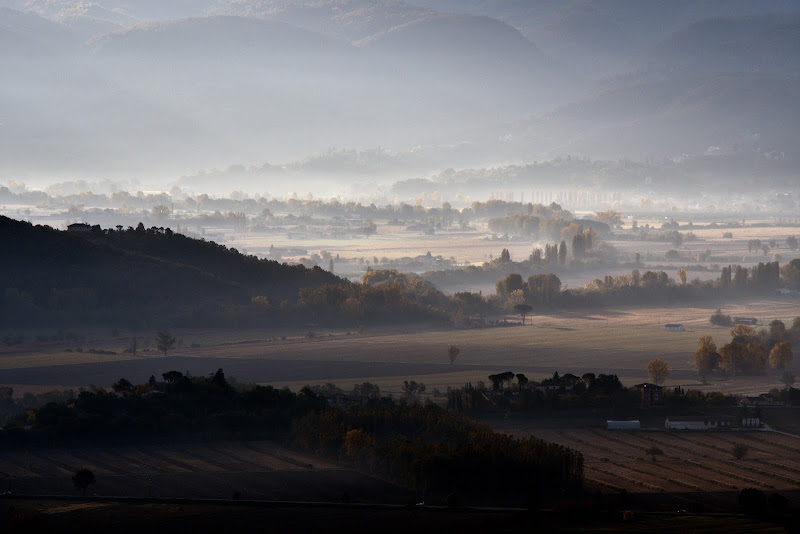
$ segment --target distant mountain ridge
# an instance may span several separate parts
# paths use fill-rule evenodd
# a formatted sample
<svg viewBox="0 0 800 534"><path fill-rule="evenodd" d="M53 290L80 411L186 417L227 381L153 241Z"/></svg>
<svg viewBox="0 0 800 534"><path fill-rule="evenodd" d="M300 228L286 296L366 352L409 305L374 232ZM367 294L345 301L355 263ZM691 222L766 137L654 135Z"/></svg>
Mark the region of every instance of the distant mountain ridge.
<svg viewBox="0 0 800 534"><path fill-rule="evenodd" d="M402 172L423 173L444 168L530 162L570 154L600 158L668 158L710 150L776 152L799 167L797 133L800 60L800 0L653 1L623 0L419 0L415 2L354 0L144 0L132 4L117 0L0 0L0 63L6 67L5 83L0 85L0 178L29 179L155 176L167 181L202 168L225 169L235 162L296 161L337 148L359 151L379 145L397 153L422 152L424 163L409 165ZM278 183L280 173L266 173L262 191Z"/></svg>

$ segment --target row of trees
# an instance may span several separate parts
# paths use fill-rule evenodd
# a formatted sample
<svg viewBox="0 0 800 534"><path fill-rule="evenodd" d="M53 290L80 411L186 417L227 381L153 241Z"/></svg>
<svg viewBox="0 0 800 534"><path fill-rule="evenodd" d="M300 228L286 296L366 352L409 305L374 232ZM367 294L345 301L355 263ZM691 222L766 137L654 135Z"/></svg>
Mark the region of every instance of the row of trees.
<svg viewBox="0 0 800 534"><path fill-rule="evenodd" d="M784 371L783 381L789 386L795 381L792 373L787 368L793 359L792 344L786 340L788 335L782 322L773 320L773 332L782 332L787 335L767 335L766 340L751 327L746 325L736 325L730 332L732 338L730 342L718 348L712 337L707 335L701 336L698 340L698 347L694 354L694 364L703 381L716 369L732 374L743 373L762 373L767 364L779 371ZM794 321L800 325L800 317Z"/></svg>
<svg viewBox="0 0 800 534"><path fill-rule="evenodd" d="M690 282L685 268L677 269L677 280L673 279L664 271L646 271L642 273L637 268L628 274L598 278L581 288L562 291L560 281L555 274L538 274L528 278L527 284L519 274L511 273L498 280L495 284L497 303L509 310L520 304L555 306L589 306L599 304L633 304L641 302L652 302L662 299L673 300L690 300L716 297L734 290L758 292L779 287L782 276L785 284L790 285L800 282L800 259L795 259L781 270L777 262L761 263L749 269L740 266L723 268L719 279L706 281L694 280ZM736 273L731 280L731 272Z"/></svg>

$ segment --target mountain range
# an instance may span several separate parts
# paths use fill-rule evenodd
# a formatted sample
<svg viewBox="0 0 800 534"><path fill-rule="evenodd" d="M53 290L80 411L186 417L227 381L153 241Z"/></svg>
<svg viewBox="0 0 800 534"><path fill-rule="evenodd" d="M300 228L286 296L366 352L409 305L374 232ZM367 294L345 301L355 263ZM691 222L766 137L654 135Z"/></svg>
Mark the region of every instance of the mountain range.
<svg viewBox="0 0 800 534"><path fill-rule="evenodd" d="M800 51L800 0L661 1L589 0L527 2L522 0L417 0L413 2L350 0L173 0L126 3L114 0L0 0L0 65L8 75L0 88L0 179L24 179L32 183L65 178L140 178L163 184L202 169L226 168L233 164L277 166L339 149L420 152L419 165L382 169L394 179L421 176L450 167L524 163L568 154L611 159L677 158L685 155L752 153L787 160L786 168L797 170ZM261 190L279 190L284 184L265 175ZM309 177L325 180L329 170L322 167Z"/></svg>

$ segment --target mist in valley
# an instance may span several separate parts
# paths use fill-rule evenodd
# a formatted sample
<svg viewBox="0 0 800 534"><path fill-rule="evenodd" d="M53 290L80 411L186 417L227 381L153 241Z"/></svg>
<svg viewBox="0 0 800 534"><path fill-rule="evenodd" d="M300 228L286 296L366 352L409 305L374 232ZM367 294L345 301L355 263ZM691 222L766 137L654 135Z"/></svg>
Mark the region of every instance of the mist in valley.
<svg viewBox="0 0 800 534"><path fill-rule="evenodd" d="M437 523L430 510L448 509L447 526L469 532L486 517L502 529L617 528L685 530L707 511L708 532L797 527L798 437L800 297L800 0L541 0L141 0L0 0L0 451L0 526L59 525L83 531L116 514L124 528L140 531L152 517L184 521L198 532L270 522L309 530L340 520L368 532L377 516L405 531Z"/></svg>

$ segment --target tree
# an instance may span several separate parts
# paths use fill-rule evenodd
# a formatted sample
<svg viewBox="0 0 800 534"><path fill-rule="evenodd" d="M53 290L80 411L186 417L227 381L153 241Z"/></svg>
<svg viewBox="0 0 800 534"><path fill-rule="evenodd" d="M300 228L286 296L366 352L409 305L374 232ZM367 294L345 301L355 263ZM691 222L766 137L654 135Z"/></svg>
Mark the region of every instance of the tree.
<svg viewBox="0 0 800 534"><path fill-rule="evenodd" d="M121 378L111 386L113 390L118 393L129 393L133 392L135 388L131 382L124 378Z"/></svg>
<svg viewBox="0 0 800 534"><path fill-rule="evenodd" d="M789 249L793 251L797 250L798 248L798 239L794 236L790 236L786 238L786 244Z"/></svg>
<svg viewBox="0 0 800 534"><path fill-rule="evenodd" d="M721 312L721 309L717 309L712 315L709 320L711 324L719 326L729 326L733 323L730 315L726 315Z"/></svg>
<svg viewBox="0 0 800 534"><path fill-rule="evenodd" d="M501 250L500 261L502 263L509 263L511 260L509 249L505 248Z"/></svg>
<svg viewBox="0 0 800 534"><path fill-rule="evenodd" d="M411 401L415 401L417 393L424 393L427 387L422 383L418 383L413 380L410 381L404 380L402 388L407 398Z"/></svg>
<svg viewBox="0 0 800 534"><path fill-rule="evenodd" d="M518 382L518 386L520 390L520 391L529 383L529 379L523 374L519 372L516 376Z"/></svg>
<svg viewBox="0 0 800 534"><path fill-rule="evenodd" d="M222 368L219 368L216 373L213 374L211 381L211 383L219 387L224 388L228 386L228 384L225 378L224 373Z"/></svg>
<svg viewBox="0 0 800 534"><path fill-rule="evenodd" d="M525 323L525 317L531 312L533 308L529 304L521 303L523 304L518 304L514 306L514 310L521 316L523 326Z"/></svg>
<svg viewBox="0 0 800 534"><path fill-rule="evenodd" d="M753 341L757 339L757 333L754 328L748 325L738 324L731 329L730 333L733 342L741 343L745 343Z"/></svg>
<svg viewBox="0 0 800 534"><path fill-rule="evenodd" d="M180 381L185 376L181 372L173 370L167 372L162 374L162 377L166 383L174 383Z"/></svg>
<svg viewBox="0 0 800 534"><path fill-rule="evenodd" d="M685 268L682 267L678 269L677 273L680 283L680 285L686 285L687 281L687 272Z"/></svg>
<svg viewBox="0 0 800 534"><path fill-rule="evenodd" d="M771 321L769 325L769 338L778 341L783 341L788 337L788 333L785 324L781 321L776 319Z"/></svg>
<svg viewBox="0 0 800 534"><path fill-rule="evenodd" d="M600 211L595 213L597 221L603 222L607 224L612 227L620 225L622 221L622 216L621 212L614 210L608 210L604 211Z"/></svg>
<svg viewBox="0 0 800 534"><path fill-rule="evenodd" d="M167 351L172 349L176 343L176 339L170 332L166 331L158 331L155 336L156 346L159 351L163 351L165 357L167 355Z"/></svg>
<svg viewBox="0 0 800 534"><path fill-rule="evenodd" d="M169 207L165 205L157 205L152 208L152 215L155 219L160 220L166 219L170 215L171 211Z"/></svg>
<svg viewBox="0 0 800 534"><path fill-rule="evenodd" d="M648 362L647 367L648 376L653 383L661 384L669 377L669 366L665 360L657 358Z"/></svg>
<svg viewBox="0 0 800 534"><path fill-rule="evenodd" d="M694 362L698 373L705 383L707 375L711 373L718 365L719 357L716 346L711 336L701 336L698 340L698 348L694 354Z"/></svg>
<svg viewBox="0 0 800 534"><path fill-rule="evenodd" d="M451 364L453 364L460 353L460 348L454 345L451 345L448 350L448 356Z"/></svg>
<svg viewBox="0 0 800 534"><path fill-rule="evenodd" d="M732 448L732 452L733 456L737 459L741 459L748 453L749 449L747 445L740 443L735 443Z"/></svg>
<svg viewBox="0 0 800 534"><path fill-rule="evenodd" d="M645 450L645 453L650 456L651 456L653 464L654 463L656 462L656 456L664 455L663 451L659 448L654 446L649 448Z"/></svg>
<svg viewBox="0 0 800 534"><path fill-rule="evenodd" d="M136 337L132 337L130 342L129 349L132 353L133 355L137 355L138 344L137 339Z"/></svg>
<svg viewBox="0 0 800 534"><path fill-rule="evenodd" d="M565 265L567 256L567 247L566 243L563 239L559 246L559 251L558 256L560 265Z"/></svg>
<svg viewBox="0 0 800 534"><path fill-rule="evenodd" d="M95 483L95 477L92 471L88 469L84 468L79 470L72 476L72 480L75 488L81 491L83 495L86 495L87 490L88 486Z"/></svg>
<svg viewBox="0 0 800 534"><path fill-rule="evenodd" d="M744 361L745 344L732 342L725 345L719 349L720 358L719 363L720 368L730 373L736 373L741 367Z"/></svg>
<svg viewBox="0 0 800 534"><path fill-rule="evenodd" d="M776 369L781 370L785 368L790 363L793 358L791 344L788 342L780 342L775 344L769 354L769 361L771 366Z"/></svg>

